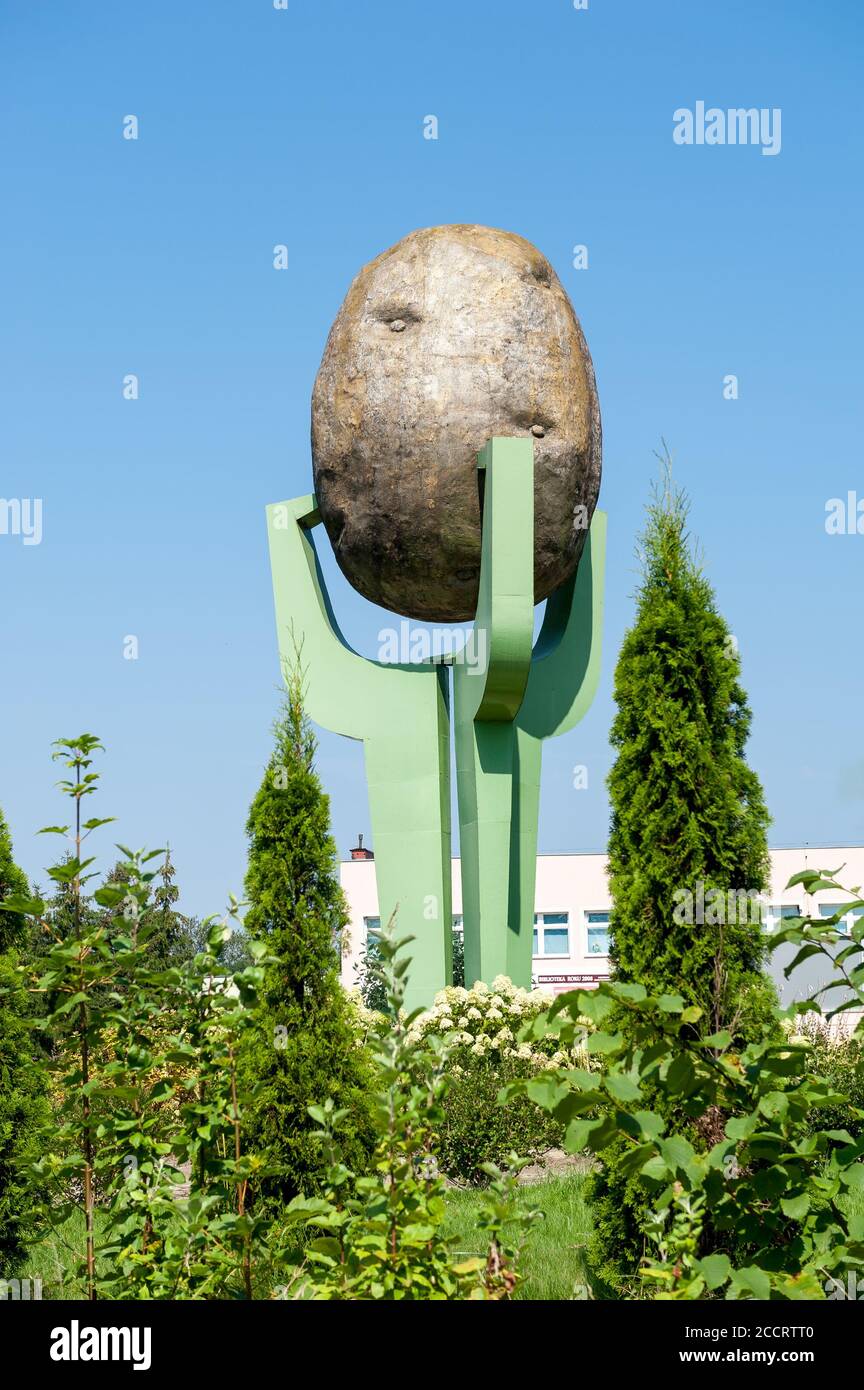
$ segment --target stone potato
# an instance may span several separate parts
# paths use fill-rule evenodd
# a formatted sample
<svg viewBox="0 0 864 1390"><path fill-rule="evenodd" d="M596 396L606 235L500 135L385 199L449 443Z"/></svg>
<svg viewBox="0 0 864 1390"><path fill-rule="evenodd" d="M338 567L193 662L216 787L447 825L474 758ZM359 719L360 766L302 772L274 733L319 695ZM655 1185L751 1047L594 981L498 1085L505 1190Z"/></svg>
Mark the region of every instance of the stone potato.
<svg viewBox="0 0 864 1390"><path fill-rule="evenodd" d="M481 493L476 466L476 453L491 436L529 436L535 442L534 601L545 598L575 571L598 495L601 469L601 425L593 367L582 330L565 290L546 258L530 242L512 233L474 225L452 225L414 231L360 270L350 287L327 340L312 397L312 447L314 486L322 519L342 571L361 595L397 613L424 621L461 622L474 618L478 590L481 525Z"/></svg>

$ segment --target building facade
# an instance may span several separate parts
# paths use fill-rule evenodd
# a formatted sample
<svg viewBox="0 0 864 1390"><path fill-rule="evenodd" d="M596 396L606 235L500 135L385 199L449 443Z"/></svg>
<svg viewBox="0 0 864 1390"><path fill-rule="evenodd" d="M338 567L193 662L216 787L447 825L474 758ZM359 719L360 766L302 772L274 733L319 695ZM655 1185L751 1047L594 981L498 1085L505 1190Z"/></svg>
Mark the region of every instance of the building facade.
<svg viewBox="0 0 864 1390"><path fill-rule="evenodd" d="M532 972L534 985L553 994L576 988L594 986L609 975L609 918L611 905L606 856L597 852L538 856L535 898L535 918ZM851 887L864 883L864 847L803 847L771 850L771 891L750 903L742 890L727 907L731 911L756 913L747 920L761 920L768 932L783 917L806 913L830 917L844 901L844 895L830 891L810 900L799 885L787 889L788 880L802 869L839 870L838 881ZM356 970L368 931L379 926L374 857L360 842L351 859L340 865L340 878L348 902L350 921L344 945L342 979L347 988L356 984ZM788 983L782 972L794 951L782 947L771 956L771 970L784 1004L807 996L824 981L826 963L816 958L797 969ZM682 912L692 911L694 930L698 930L712 904L699 901L699 885L687 885L680 899ZM457 931L461 928L461 884L459 859L452 860L453 923ZM848 932L856 914L849 912L843 921Z"/></svg>

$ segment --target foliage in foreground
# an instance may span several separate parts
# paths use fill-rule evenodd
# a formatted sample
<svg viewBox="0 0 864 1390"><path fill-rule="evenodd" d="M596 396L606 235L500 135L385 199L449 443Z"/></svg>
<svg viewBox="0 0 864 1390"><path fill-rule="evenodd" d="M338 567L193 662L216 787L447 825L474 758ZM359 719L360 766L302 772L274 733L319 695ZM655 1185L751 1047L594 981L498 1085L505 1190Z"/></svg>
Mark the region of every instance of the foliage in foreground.
<svg viewBox="0 0 864 1390"><path fill-rule="evenodd" d="M243 1099L239 1091L237 1056L266 963L266 946L251 944L252 965L230 974L219 959L231 930L226 922L209 922L205 947L191 959L172 966L148 947L162 924L150 910L154 873L145 866L164 852L147 855L126 850L122 869L92 895L101 912L85 911L84 888L93 859L82 857L85 840L107 820L82 818L82 800L95 792L99 778L91 768L99 740L86 734L55 746L70 775L60 786L73 803L73 824L48 828L74 845L48 873L67 892L64 912L51 915L41 899L13 895L4 906L28 920L44 939L34 963L22 967L22 978L46 1006L39 1026L49 1040L57 1103L30 1174L29 1205L47 1229L68 1225L82 1234L82 1244L70 1252L70 1277L82 1280L87 1298L192 1299L252 1295L252 1265L263 1246L264 1224L248 1210L249 1185L267 1165L241 1145ZM76 1210L82 1221L69 1223Z"/></svg>
<svg viewBox="0 0 864 1390"><path fill-rule="evenodd" d="M675 994L650 995L643 985L613 981L594 992L563 995L531 1028L538 1037L551 1031L566 1044L574 1043L582 1031L581 1015L589 1015L598 1027L587 1041L588 1051L603 1058L602 1073L574 1068L518 1085L566 1126L565 1146L575 1153L585 1148L602 1158L612 1142L622 1145L619 1167L641 1184L651 1208L646 1224L657 1253L639 1271L664 1299L733 1298L823 1299L864 1272L864 1213L850 1210L864 1189L864 1139L843 1128L815 1127L813 1116L849 1101L810 1069L810 1042L770 1038L739 1048L729 1030L699 1036L700 1009ZM844 996L825 1013L827 1018L864 1005L863 919L847 939L837 931L841 913L864 904L864 899L840 908L836 917L787 919L772 945L791 941L801 948L786 973L811 954L822 953L835 969L835 978L820 995L842 983ZM724 1121L715 1142L699 1153L683 1130L669 1128L669 1102L694 1121L714 1114ZM809 892L840 887L832 877L808 870L792 878ZM820 1008L818 997L794 1007L797 1013ZM727 1242L747 1257L730 1259ZM658 1093L666 1100L659 1108L649 1102Z"/></svg>
<svg viewBox="0 0 864 1390"><path fill-rule="evenodd" d="M484 1254L463 1258L453 1254L453 1238L446 1233L446 1190L436 1154L436 1136L447 1086L447 1042L433 1033L411 1033L418 1014L404 1016L404 981L410 962L400 951L410 938L398 942L386 928L379 937L379 957L388 1010L372 1040L378 1080L372 1109L377 1138L371 1173L359 1176L343 1162L338 1143L342 1116L331 1101L309 1108L328 1158L326 1190L321 1197L296 1197L288 1208L286 1234L301 1233L306 1249L283 1291L284 1297L319 1300L497 1300L510 1298L518 1282L517 1259L523 1233L533 1216L517 1203L516 1176L521 1163L513 1154L506 1171L488 1164L489 1185L476 1218L485 1243Z"/></svg>

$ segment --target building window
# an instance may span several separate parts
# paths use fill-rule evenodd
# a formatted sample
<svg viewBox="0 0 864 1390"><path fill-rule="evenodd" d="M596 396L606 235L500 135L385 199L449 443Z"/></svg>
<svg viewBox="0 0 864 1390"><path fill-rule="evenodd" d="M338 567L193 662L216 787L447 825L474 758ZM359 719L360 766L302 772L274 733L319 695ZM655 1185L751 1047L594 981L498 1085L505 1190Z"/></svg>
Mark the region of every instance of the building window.
<svg viewBox="0 0 864 1390"><path fill-rule="evenodd" d="M370 935L374 935L380 933L381 925L380 917L364 917L363 922L364 922L365 936L368 943Z"/></svg>
<svg viewBox="0 0 864 1390"><path fill-rule="evenodd" d="M452 926L454 931L461 933L463 932L463 918L461 914L453 914L452 919Z"/></svg>
<svg viewBox="0 0 864 1390"><path fill-rule="evenodd" d="M587 940L587 954L608 956L610 941L609 928L610 912L597 910L585 912Z"/></svg>
<svg viewBox="0 0 864 1390"><path fill-rule="evenodd" d="M535 913L532 952L535 957L567 957L570 953L568 914L564 912L549 912L545 913Z"/></svg>
<svg viewBox="0 0 864 1390"><path fill-rule="evenodd" d="M801 908L796 904L786 904L768 904L763 917L763 925L770 933L780 920L801 916Z"/></svg>
<svg viewBox="0 0 864 1390"><path fill-rule="evenodd" d="M850 934L854 924L864 916L864 908L851 908L845 912L836 925L837 930ZM844 907L843 903L837 904L822 903L819 907L820 917L825 918L830 918Z"/></svg>

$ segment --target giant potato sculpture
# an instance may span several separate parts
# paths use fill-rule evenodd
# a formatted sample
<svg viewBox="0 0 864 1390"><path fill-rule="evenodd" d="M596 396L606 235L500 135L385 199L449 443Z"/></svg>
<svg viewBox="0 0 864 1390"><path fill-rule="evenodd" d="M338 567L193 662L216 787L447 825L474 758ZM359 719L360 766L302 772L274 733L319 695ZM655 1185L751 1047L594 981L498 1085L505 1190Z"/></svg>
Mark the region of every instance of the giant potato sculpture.
<svg viewBox="0 0 864 1390"><path fill-rule="evenodd" d="M481 494L475 455L492 436L532 436L535 442L534 602L542 600L575 571L598 495L601 466L601 425L592 363L578 320L556 273L533 245L515 234L474 225L453 225L415 231L363 268L354 280L330 332L313 391L312 444L314 483L321 516L342 571L361 595L393 611L427 621L455 622L475 617L480 561Z"/></svg>

